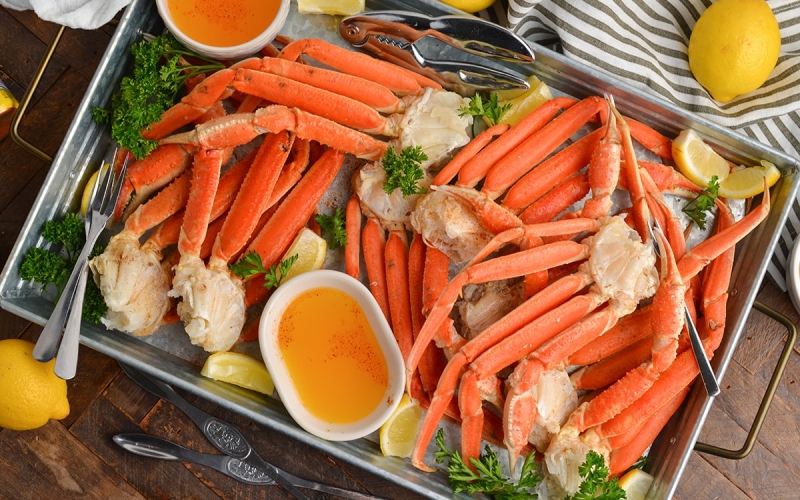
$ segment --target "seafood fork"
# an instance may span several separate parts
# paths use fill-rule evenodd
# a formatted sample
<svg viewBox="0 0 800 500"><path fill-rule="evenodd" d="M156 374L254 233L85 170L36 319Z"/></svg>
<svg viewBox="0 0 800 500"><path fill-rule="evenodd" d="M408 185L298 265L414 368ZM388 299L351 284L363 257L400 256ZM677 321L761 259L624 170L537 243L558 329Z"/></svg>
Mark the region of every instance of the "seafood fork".
<svg viewBox="0 0 800 500"><path fill-rule="evenodd" d="M720 391L719 385L704 349L700 337L693 320L689 312L688 308L684 303L684 313L685 321L689 335L692 348L699 367L701 377L708 394L713 397L718 395ZM655 237L654 231L658 231L663 236L663 232L657 219L653 219L653 225L648 225L649 232L657 255L661 257L660 249Z"/></svg>
<svg viewBox="0 0 800 500"><path fill-rule="evenodd" d="M33 350L33 355L37 360L45 362L53 358L59 345L60 335L66 323L68 327L64 335L55 369L56 374L61 378L68 379L74 376L77 363L77 354L80 332L80 316L82 311L83 297L88 271L88 257L98 237L105 227L106 222L113 212L127 167L129 158L126 158L118 175L116 175L113 168L117 147L111 147L103 162L110 165L103 174L102 167L85 220L86 234L86 242L78 257L74 268L60 297ZM77 306L71 309L75 312L67 322L68 316L73 302Z"/></svg>

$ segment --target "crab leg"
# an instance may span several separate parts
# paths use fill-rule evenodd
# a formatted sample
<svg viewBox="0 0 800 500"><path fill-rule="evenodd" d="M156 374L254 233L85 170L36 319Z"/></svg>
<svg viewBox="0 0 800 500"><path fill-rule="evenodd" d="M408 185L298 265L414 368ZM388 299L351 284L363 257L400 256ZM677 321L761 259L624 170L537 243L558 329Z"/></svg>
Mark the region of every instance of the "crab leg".
<svg viewBox="0 0 800 500"><path fill-rule="evenodd" d="M90 266L108 307L108 311L102 321L109 328L116 328L138 336L151 334L159 325L169 307L168 292L170 288L170 276L160 264L161 252L154 248L143 248L139 242L140 237L148 230L178 211L188 202L190 186L190 172L185 172L146 203L139 206L128 219L123 230L112 238L103 253L90 261Z"/></svg>
<svg viewBox="0 0 800 500"><path fill-rule="evenodd" d="M266 205L279 174L289 154L294 139L294 135L284 131L267 135L256 155L239 192L231 207L212 251L209 267L224 267L246 243L261 215L267 209Z"/></svg>
<svg viewBox="0 0 800 500"><path fill-rule="evenodd" d="M661 157L668 160L672 160L672 140L666 137L643 123L627 118L626 118L630 131L632 137L646 148Z"/></svg>
<svg viewBox="0 0 800 500"><path fill-rule="evenodd" d="M491 167L484 180L482 191L493 199L497 198L531 169L538 164L556 148L590 120L591 118L604 110L604 103L602 99L596 96L587 98L566 110L559 116L526 139Z"/></svg>
<svg viewBox="0 0 800 500"><path fill-rule="evenodd" d="M255 153L254 152L222 174L214 200L210 216L210 221L215 221L227 211L233 203L237 192L243 181L252 163ZM171 216L157 227L144 245L154 245L154 247L162 249L179 241L180 228L183 223L184 212L180 211ZM188 200L188 186L186 191Z"/></svg>
<svg viewBox="0 0 800 500"><path fill-rule="evenodd" d="M260 65L260 58L251 58L242 61L228 68L220 70L209 76L201 82L178 103L164 113L159 121L152 124L141 131L142 137L149 140L159 140L176 130L193 122L205 114L208 109L217 102L227 98L233 93L233 89L230 85L239 68L247 68L258 69Z"/></svg>
<svg viewBox="0 0 800 500"><path fill-rule="evenodd" d="M413 330L411 314L409 292L408 255L407 242L404 230L390 230L385 249L385 270L389 307L392 319L392 328L404 359L406 360L413 344Z"/></svg>
<svg viewBox="0 0 800 500"><path fill-rule="evenodd" d="M256 137L267 132L291 131L296 133L299 138L317 141L345 153L351 153L358 157L370 160L375 160L382 157L386 149L386 144L360 132L348 128L329 120L300 110L278 105L271 105L257 110L255 113L245 113L230 115L204 123L192 131L171 136L161 140L161 144L172 143L199 145L202 149L217 149L245 144Z"/></svg>
<svg viewBox="0 0 800 500"><path fill-rule="evenodd" d="M330 67L342 72L375 82L389 89L398 95L419 94L421 90L420 81L426 86L441 88L438 84L411 71L387 62L379 60L363 54L350 51L316 38L309 38L295 41L285 46L278 57L292 61L297 61L301 55L305 54Z"/></svg>
<svg viewBox="0 0 800 500"><path fill-rule="evenodd" d="M448 184L460 171L465 164L473 158L496 137L501 135L506 132L510 127L506 124L499 124L482 131L474 138L436 175L431 184L436 186Z"/></svg>
<svg viewBox="0 0 800 500"><path fill-rule="evenodd" d="M599 143L603 133L602 129L598 129L582 138L553 155L525 175L509 189L502 202L503 206L516 213L523 210L544 195L554 186L567 177L577 173L590 162L592 155Z"/></svg>
<svg viewBox="0 0 800 500"><path fill-rule="evenodd" d="M526 224L534 224L551 221L560 213L585 197L590 192L590 183L585 174L581 173L577 173L569 177L558 184L546 194L530 205L518 216Z"/></svg>
<svg viewBox="0 0 800 500"><path fill-rule="evenodd" d="M118 221L122 220L146 200L152 194L168 184L174 179L184 172L191 163L192 156L184 146L176 144L159 146L146 157L133 163L127 171L114 212L114 219Z"/></svg>
<svg viewBox="0 0 800 500"><path fill-rule="evenodd" d="M297 108L355 129L372 134L394 136L398 133L392 123L372 108L355 99L336 94L314 86L298 82L279 76L254 70L243 69L238 71L232 84L236 90L292 108Z"/></svg>
<svg viewBox="0 0 800 500"><path fill-rule="evenodd" d="M596 218L608 215L612 207L611 195L616 188L619 178L622 146L616 124L616 118L611 112L606 125L606 130L591 158L588 170L588 180L591 187L592 197L586 201L580 213L583 217Z"/></svg>
<svg viewBox="0 0 800 500"><path fill-rule="evenodd" d="M764 184L765 188L762 197L762 201L760 205L752 210L733 226L729 227L700 243L687 252L677 266L685 280L690 279L709 263L747 235L767 217L770 207L770 195L765 179Z"/></svg>
<svg viewBox="0 0 800 500"><path fill-rule="evenodd" d="M247 252L258 251L264 265L268 267L275 263L287 249L292 240L305 223L342 166L345 156L343 152L330 148L320 158L287 196L267 223L247 248ZM267 290L263 285L263 278L259 276L251 279L247 283L246 304L253 304L261 300L266 296Z"/></svg>
<svg viewBox="0 0 800 500"><path fill-rule="evenodd" d="M483 149L460 168L456 185L462 187L474 187L496 163L517 147L530 136L541 129L562 110L572 107L577 101L571 98L559 97L547 101L537 108L504 134L497 140Z"/></svg>
<svg viewBox="0 0 800 500"><path fill-rule="evenodd" d="M385 234L376 218L368 218L362 233L362 244L364 248L364 253L365 265L369 282L369 287L373 296L375 298L390 326L392 320L389 303L385 266L385 251L386 241Z"/></svg>
<svg viewBox="0 0 800 500"><path fill-rule="evenodd" d="M356 279L360 279L360 255L361 213L358 196L354 193L349 200L346 208L345 217L345 221L347 237L347 243L344 250L345 254L345 267L346 273Z"/></svg>
<svg viewBox="0 0 800 500"><path fill-rule="evenodd" d="M611 453L609 464L609 469L612 476L618 476L624 472L640 458L653 442L672 416L680 407L689 391L687 386L655 412L641 427L628 432L626 438L631 439L625 445L616 445L613 437L608 439L614 449Z"/></svg>
<svg viewBox="0 0 800 500"><path fill-rule="evenodd" d="M403 111L404 103L387 88L369 80L351 75L295 62L286 59L265 57L261 61L260 71L282 77L305 84L356 100L380 112L389 114Z"/></svg>

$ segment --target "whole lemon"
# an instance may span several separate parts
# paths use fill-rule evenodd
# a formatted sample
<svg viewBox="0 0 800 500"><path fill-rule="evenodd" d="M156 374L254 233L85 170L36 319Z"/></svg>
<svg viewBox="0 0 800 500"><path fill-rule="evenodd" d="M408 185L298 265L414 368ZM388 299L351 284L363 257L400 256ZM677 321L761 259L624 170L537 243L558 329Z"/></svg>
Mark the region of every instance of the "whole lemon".
<svg viewBox="0 0 800 500"><path fill-rule="evenodd" d="M69 413L66 381L59 378L54 374L54 360L43 364L32 357L34 343L19 339L0 340L0 427L15 430L28 430L40 427L47 423L49 419L64 419Z"/></svg>
<svg viewBox="0 0 800 500"><path fill-rule="evenodd" d="M487 8L493 4L496 0L442 0L442 2L465 12L472 13L478 12Z"/></svg>
<svg viewBox="0 0 800 500"><path fill-rule="evenodd" d="M763 0L719 0L711 5L699 18L691 34L688 49L689 68L699 83L704 86L715 100L726 103L737 96L757 89L766 81L776 64L780 52L781 38L778 23L768 4Z"/></svg>

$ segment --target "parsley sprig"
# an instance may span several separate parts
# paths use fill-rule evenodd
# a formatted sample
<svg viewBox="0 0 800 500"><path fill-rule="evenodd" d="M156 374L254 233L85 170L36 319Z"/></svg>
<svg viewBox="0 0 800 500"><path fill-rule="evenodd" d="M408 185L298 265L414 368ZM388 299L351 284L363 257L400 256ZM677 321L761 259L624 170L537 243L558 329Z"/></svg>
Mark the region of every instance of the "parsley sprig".
<svg viewBox="0 0 800 500"><path fill-rule="evenodd" d="M317 214L315 217L316 222L318 223L324 234L330 235L331 240L331 249L347 246L347 235L345 223L345 214L343 210L337 207L333 215Z"/></svg>
<svg viewBox="0 0 800 500"><path fill-rule="evenodd" d="M457 450L449 451L444 442L443 430L439 429L435 439L438 450L433 454L438 464L448 460L447 468L449 483L456 493L464 492L471 493L482 492L498 500L535 500L539 496L533 491L543 479L538 465L534 460L534 453L529 454L524 461L519 480L515 483L504 477L496 454L487 445L478 460L470 458L470 463L475 467L476 472L469 468ZM620 488L616 478L609 478L609 470L602 455L594 451L589 451L584 462L579 468L579 473L583 480L577 492L573 495L566 497L562 500L620 500L626 498L625 491Z"/></svg>
<svg viewBox="0 0 800 500"><path fill-rule="evenodd" d="M542 478L537 465L533 460L534 454L529 454L523 464L519 481L515 483L504 477L496 454L487 446L479 458L469 460L478 472L473 472L467 465L457 450L449 451L445 446L443 432L440 428L435 439L438 449L434 455L436 462L441 463L446 459L450 460L446 468L449 474L449 483L456 493L464 492L471 493L482 492L493 497L498 500L520 500L532 498L536 498L529 489L535 488L540 482Z"/></svg>
<svg viewBox="0 0 800 500"><path fill-rule="evenodd" d="M387 174L387 179L384 184L384 190L390 194L396 189L400 189L404 197L423 193L426 191L417 183L424 178L424 173L421 167L421 163L427 160L428 156L423 152L421 146L417 146L413 147L409 146L402 151L400 155L396 154L394 148L389 147L383 157L383 166Z"/></svg>
<svg viewBox="0 0 800 500"><path fill-rule="evenodd" d="M269 269L266 269L259 254L255 251L251 251L240 259L239 262L230 265L229 268L243 280L259 274L264 274L265 282L263 286L268 289L278 287L299 256L298 254L293 255L277 264L272 264Z"/></svg>
<svg viewBox="0 0 800 500"><path fill-rule="evenodd" d="M512 106L509 102L501 106L498 101L498 93L492 93L488 100L485 100L480 93L476 93L471 99L468 107L463 107L459 108L460 116L464 116L468 115L485 117L488 121L490 126L496 125L507 111L511 109Z"/></svg>
<svg viewBox="0 0 800 500"><path fill-rule="evenodd" d="M184 48L171 34L156 37L150 42L145 40L132 45L131 52L134 57L133 75L124 77L121 81L119 91L112 97L111 110L95 107L92 111L95 121L101 124L111 123L111 135L119 144L128 149L138 158L143 158L157 146L159 142L143 139L140 130L159 120L164 112L175 103L184 80L200 74L225 68L223 64L196 54ZM186 56L208 63L199 65L187 65Z"/></svg>
<svg viewBox="0 0 800 500"><path fill-rule="evenodd" d="M598 499L609 500L621 500L626 498L626 492L619 487L617 478L613 477L609 479L609 470L605 463L603 456L591 449L587 455L584 463L579 468L579 473L583 480L577 492L573 495L567 497L563 500L594 500Z"/></svg>
<svg viewBox="0 0 800 500"><path fill-rule="evenodd" d="M701 230L705 230L706 218L707 213L714 207L720 185L718 178L715 174L710 180L707 188L702 191L701 194L689 202L682 210L689 217L698 225Z"/></svg>
<svg viewBox="0 0 800 500"><path fill-rule="evenodd" d="M84 223L77 213L68 213L62 220L51 220L44 223L42 230L42 238L50 244L49 248L33 247L27 251L20 265L20 277L24 280L32 281L44 287L51 283L56 287L57 297L60 297L69 275L85 242ZM86 288L82 313L82 317L91 323L99 323L101 318L106 314L107 306L99 289L93 280L88 278ZM96 244L89 255L89 260L103 252L104 247Z"/></svg>

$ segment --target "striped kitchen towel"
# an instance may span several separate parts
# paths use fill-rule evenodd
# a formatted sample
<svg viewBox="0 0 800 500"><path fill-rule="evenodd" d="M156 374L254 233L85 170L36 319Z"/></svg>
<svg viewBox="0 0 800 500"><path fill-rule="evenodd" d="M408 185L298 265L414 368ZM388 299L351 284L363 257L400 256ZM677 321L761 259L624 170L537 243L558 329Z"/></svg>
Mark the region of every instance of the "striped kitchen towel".
<svg viewBox="0 0 800 500"><path fill-rule="evenodd" d="M800 1L767 0L780 25L782 40L781 54L776 67L765 84L760 89L724 104L714 101L691 75L686 54L690 35L696 21L712 2L708 0L510 0L498 3L480 16L506 25L521 36L612 74L637 87L657 93L688 110L800 158L800 99L797 94L800 89ZM779 244L769 266L769 274L782 289L786 291L785 264L793 242L800 231L800 205L796 199Z"/></svg>

